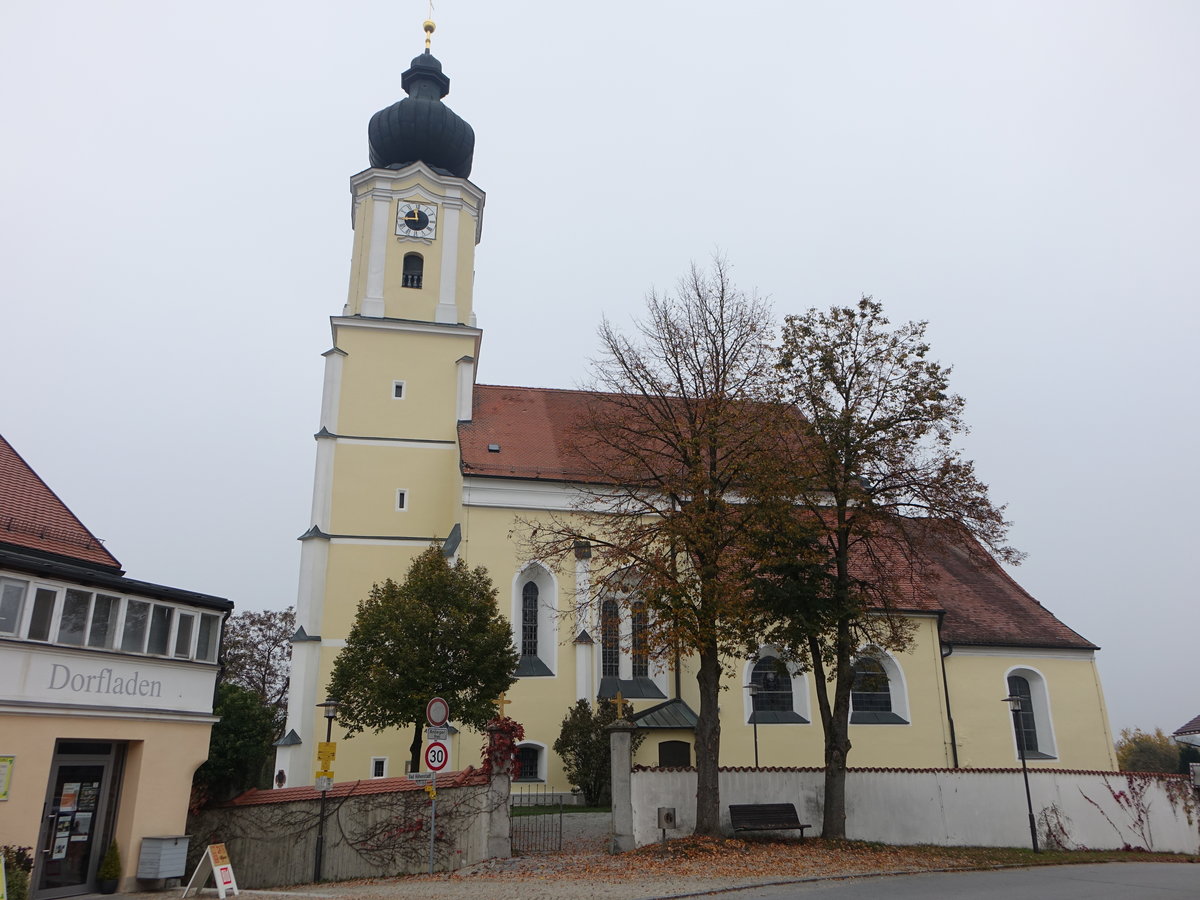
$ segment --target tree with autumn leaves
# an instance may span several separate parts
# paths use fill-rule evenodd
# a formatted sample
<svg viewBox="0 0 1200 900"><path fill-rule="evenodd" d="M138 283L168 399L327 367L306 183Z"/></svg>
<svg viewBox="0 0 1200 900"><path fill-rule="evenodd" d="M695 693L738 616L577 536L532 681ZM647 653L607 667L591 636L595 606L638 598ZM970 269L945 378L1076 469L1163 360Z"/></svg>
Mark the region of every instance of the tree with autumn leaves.
<svg viewBox="0 0 1200 900"><path fill-rule="evenodd" d="M897 564L919 566L922 548L929 540L975 538L1001 559L1016 556L1001 544L1007 523L950 439L963 430L961 399L947 393L948 370L928 360L922 322L891 328L878 303L865 297L858 305L788 318L778 346L767 304L733 286L725 263L718 259L708 273L693 267L672 295L649 295L646 315L631 338L604 322L593 395L573 438L575 455L590 467L580 477L580 500L572 514L524 521L519 529L531 556L565 563L584 541L591 547L594 586L587 603L610 599L646 605L649 652L662 656L695 655L700 700L696 730L696 831L719 833L720 683L723 666L766 641L815 673L826 747L825 836L844 836L844 779L853 664L863 644L900 649L908 637L903 617L896 614Z"/></svg>

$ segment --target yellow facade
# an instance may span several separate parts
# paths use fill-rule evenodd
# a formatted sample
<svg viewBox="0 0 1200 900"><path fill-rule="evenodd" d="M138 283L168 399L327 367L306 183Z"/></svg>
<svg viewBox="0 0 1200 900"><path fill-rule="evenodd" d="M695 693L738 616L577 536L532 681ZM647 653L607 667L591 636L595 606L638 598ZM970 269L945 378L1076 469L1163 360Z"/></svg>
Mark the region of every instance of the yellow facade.
<svg viewBox="0 0 1200 900"><path fill-rule="evenodd" d="M325 724L314 712L360 601L377 581L402 579L413 557L434 541L447 541L454 555L491 572L503 613L519 623L523 583L536 577L541 604L556 611L539 621L540 661L552 673L519 678L506 711L525 725L527 743L540 749L539 780L560 791L570 787L551 748L569 707L579 698L594 699L602 679L595 611L576 617L577 597L586 591L587 564L552 572L521 558L512 534L518 523L571 508L567 484L463 473L459 426L473 416L474 376L482 332L476 328L472 294L474 247L481 233L484 194L469 182L414 163L400 169L368 170L352 178L355 233L348 300L343 315L332 319L334 346L328 353L311 530L305 536L297 614L306 637L295 644L289 730L277 759L288 785L310 783ZM1017 764L1013 722L1006 703L1009 675L1020 674L1033 690L1038 735L1047 750L1031 764L1108 770L1116 766L1091 645L1046 652L1036 646L959 646L945 643L938 614L914 615L912 645L901 654L878 654L887 673L886 716L858 715L850 727L852 767L1009 767ZM812 673L796 673L789 683L787 721L751 721L752 703L745 689L756 659L730 661L722 687L722 765L753 765L757 730L758 759L762 765L819 766L823 760L823 739ZM402 773L412 733L357 736L338 745L337 780ZM645 677L659 697L634 697L638 714L676 696L693 712L699 705L694 666L685 658L678 676L661 663ZM635 762L658 765L661 741L693 742L690 729L649 728ZM415 237L397 226L397 216L415 203L437 219L436 234ZM482 737L467 731L451 739L452 767L477 764ZM420 284L411 277L414 253L422 259Z"/></svg>

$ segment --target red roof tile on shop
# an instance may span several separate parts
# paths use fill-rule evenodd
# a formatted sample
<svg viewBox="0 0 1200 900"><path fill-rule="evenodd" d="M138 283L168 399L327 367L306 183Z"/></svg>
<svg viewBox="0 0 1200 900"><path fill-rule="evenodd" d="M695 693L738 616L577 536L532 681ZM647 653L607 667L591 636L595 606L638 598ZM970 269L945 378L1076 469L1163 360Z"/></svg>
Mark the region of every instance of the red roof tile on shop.
<svg viewBox="0 0 1200 900"><path fill-rule="evenodd" d="M32 469L5 438L0 435L0 543L120 570L120 564Z"/></svg>
<svg viewBox="0 0 1200 900"><path fill-rule="evenodd" d="M936 538L923 542L924 559L915 567L896 549L881 548L882 566L893 578L893 605L902 611L944 613L942 638L950 644L1017 646L1092 650L1098 648L1056 618L1021 587L965 532L961 539ZM458 425L463 475L584 483L600 482L604 466L583 455L584 435L577 430L595 393L585 391L507 386L476 385L472 421Z"/></svg>

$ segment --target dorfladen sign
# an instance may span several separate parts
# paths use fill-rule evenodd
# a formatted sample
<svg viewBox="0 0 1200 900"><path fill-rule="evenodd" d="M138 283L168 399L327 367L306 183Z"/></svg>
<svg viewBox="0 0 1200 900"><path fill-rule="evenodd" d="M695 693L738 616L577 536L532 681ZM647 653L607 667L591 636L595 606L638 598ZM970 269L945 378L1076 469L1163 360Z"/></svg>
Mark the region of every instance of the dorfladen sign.
<svg viewBox="0 0 1200 900"><path fill-rule="evenodd" d="M98 652L73 652L40 646L34 648L8 643L0 655L0 700L76 707L85 706L210 714L216 668L195 663L159 660Z"/></svg>

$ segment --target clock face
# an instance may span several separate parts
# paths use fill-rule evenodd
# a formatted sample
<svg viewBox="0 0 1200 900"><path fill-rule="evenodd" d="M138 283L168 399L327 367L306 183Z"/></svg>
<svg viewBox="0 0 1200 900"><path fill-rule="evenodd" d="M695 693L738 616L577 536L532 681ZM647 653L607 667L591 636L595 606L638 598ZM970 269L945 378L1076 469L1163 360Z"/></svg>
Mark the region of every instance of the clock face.
<svg viewBox="0 0 1200 900"><path fill-rule="evenodd" d="M400 203L397 213L396 234L403 237L416 237L432 239L435 235L437 209L436 205L405 201Z"/></svg>

